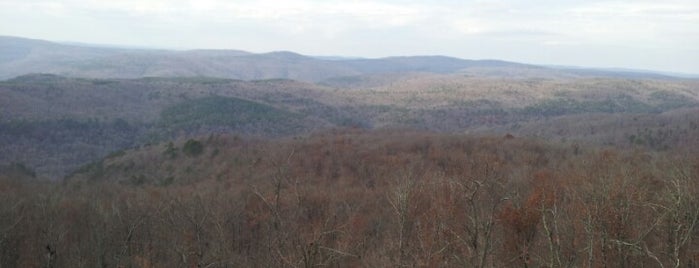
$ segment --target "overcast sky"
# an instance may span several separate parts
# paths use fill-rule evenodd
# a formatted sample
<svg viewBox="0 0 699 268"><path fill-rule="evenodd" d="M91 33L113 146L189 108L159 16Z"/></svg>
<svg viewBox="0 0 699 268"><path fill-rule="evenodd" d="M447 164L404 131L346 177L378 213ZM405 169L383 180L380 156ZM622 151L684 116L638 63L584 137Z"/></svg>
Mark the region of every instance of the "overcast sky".
<svg viewBox="0 0 699 268"><path fill-rule="evenodd" d="M377 57L403 55L445 55L471 59L499 59L538 64L570 65L594 67L620 67L690 73L699 74L699 0L610 1L598 0L462 0L411 1L407 0L357 1L345 0L291 0L281 1L259 0L228 1L220 0L74 0L56 1L34 0L0 0L0 34L51 40L161 48L187 49L198 48L239 49L254 52L288 50L310 55L323 55Z"/></svg>

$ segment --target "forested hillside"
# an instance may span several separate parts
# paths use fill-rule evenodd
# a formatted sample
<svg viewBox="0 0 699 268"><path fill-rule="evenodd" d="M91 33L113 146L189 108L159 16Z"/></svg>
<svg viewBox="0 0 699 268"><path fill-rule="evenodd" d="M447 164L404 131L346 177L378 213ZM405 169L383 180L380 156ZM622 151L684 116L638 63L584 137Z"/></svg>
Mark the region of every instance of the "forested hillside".
<svg viewBox="0 0 699 268"><path fill-rule="evenodd" d="M149 51L78 47L23 40L0 40L0 63L0 72L31 67L51 74L27 74L0 81L0 267L513 267L698 267L699 258L699 80L633 73L613 74L547 68L496 61L468 61L445 57L405 57L378 59L319 59L286 52L255 54L237 51Z"/></svg>
<svg viewBox="0 0 699 268"><path fill-rule="evenodd" d="M237 1L215 0L192 1L0 0L0 268L185 268L450 267L487 268L699 268L699 16L698 0L644 1L535 1L273 0Z"/></svg>
<svg viewBox="0 0 699 268"><path fill-rule="evenodd" d="M456 267L695 267L699 262L699 156L678 151L623 150L544 142L518 137L482 137L406 131L378 131L340 130L298 138L267 140L218 135L152 145L121 152L79 170L61 184L22 181L10 175L0 177L0 265L11 267L53 266L214 267L389 267L393 266Z"/></svg>
<svg viewBox="0 0 699 268"><path fill-rule="evenodd" d="M371 76L338 84L321 85L282 79L250 81L198 77L186 78L94 79L71 78L45 74L24 76L0 82L0 165L21 164L36 171L39 177L60 178L80 166L97 160L113 152L146 144L211 134L229 133L243 136L276 137L303 135L336 127L356 127L364 129L419 129L451 133L512 134L588 144L612 145L622 148L638 146L661 150L680 147L697 142L698 133L696 108L699 101L699 82L692 80L615 79L609 78L505 78L471 77L459 75L425 74L386 76L384 80Z"/></svg>
<svg viewBox="0 0 699 268"><path fill-rule="evenodd" d="M285 80L249 82L208 78L154 78L135 80L91 80L59 77L51 75L31 75L0 82L0 140L3 154L0 158L0 163L22 163L38 171L39 175L60 176L79 166L101 158L112 152L153 142L208 133L234 132L243 135L253 135L271 137L303 133L329 125L334 121L340 121L341 115L322 103L310 98L322 99L322 94L313 85ZM327 113L307 112L315 110L331 110Z"/></svg>

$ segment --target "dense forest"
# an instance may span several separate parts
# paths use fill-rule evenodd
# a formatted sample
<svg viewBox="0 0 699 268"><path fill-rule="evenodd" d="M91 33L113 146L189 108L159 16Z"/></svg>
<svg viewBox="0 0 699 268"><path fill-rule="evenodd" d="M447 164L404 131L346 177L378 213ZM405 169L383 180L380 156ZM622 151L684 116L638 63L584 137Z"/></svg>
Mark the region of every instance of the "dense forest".
<svg viewBox="0 0 699 268"><path fill-rule="evenodd" d="M150 145L117 153L74 172L59 184L33 180L21 166L0 180L0 266L9 267L396 267L698 267L699 259L699 156L683 149L660 152L639 148L625 150L532 140L511 135L492 137L408 131L365 131L354 129L343 129L294 138L267 139L217 135Z"/></svg>
<svg viewBox="0 0 699 268"><path fill-rule="evenodd" d="M377 59L312 57L289 52L254 53L226 50L177 51L80 46L0 36L0 109L0 268L7 267L629 267L699 267L699 79L640 71L537 66L496 60L468 60L439 56L390 57Z"/></svg>
<svg viewBox="0 0 699 268"><path fill-rule="evenodd" d="M470 133L500 136L508 133L551 140L625 148L640 146L656 150L687 146L699 142L699 84L698 80L676 79L663 80L612 78L504 78L470 77L458 74L415 74L387 75L378 81L376 76L359 77L343 84L326 85L279 79L250 81L200 77L121 79L85 79L35 73L0 82L0 164L20 163L36 171L39 177L53 179L61 178L81 166L120 150L178 139L225 133L271 138L303 135L335 127L358 127L364 129L387 129L404 128L446 133Z"/></svg>

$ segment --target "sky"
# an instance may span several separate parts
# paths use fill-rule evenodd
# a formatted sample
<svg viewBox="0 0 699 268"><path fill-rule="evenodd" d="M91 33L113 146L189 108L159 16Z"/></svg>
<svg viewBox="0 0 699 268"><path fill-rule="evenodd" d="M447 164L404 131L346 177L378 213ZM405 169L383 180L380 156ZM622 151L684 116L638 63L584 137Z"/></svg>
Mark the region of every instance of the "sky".
<svg viewBox="0 0 699 268"><path fill-rule="evenodd" d="M468 59L497 59L536 64L614 68L629 68L684 73L699 74L699 0L644 0L622 1L594 0L435 0L431 1L391 0L366 1L360 0L288 0L282 1L260 0L71 0L57 1L35 0L0 0L0 34L48 40L141 47L177 49L235 49L253 52L264 52L285 50L316 56L374 57L421 55L445 55Z"/></svg>

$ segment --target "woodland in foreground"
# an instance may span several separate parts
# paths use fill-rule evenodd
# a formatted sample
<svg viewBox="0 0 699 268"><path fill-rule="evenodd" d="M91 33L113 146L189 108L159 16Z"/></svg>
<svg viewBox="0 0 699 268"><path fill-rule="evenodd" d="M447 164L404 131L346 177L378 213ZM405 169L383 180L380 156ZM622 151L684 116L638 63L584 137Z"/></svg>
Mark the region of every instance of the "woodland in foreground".
<svg viewBox="0 0 699 268"><path fill-rule="evenodd" d="M480 137L413 132L345 130L292 139L265 140L213 135L199 139L147 146L114 154L69 176L62 184L25 179L21 168L0 179L0 267L404 267L699 267L699 155L673 150L657 152L640 149L620 150L536 141L517 137Z"/></svg>

